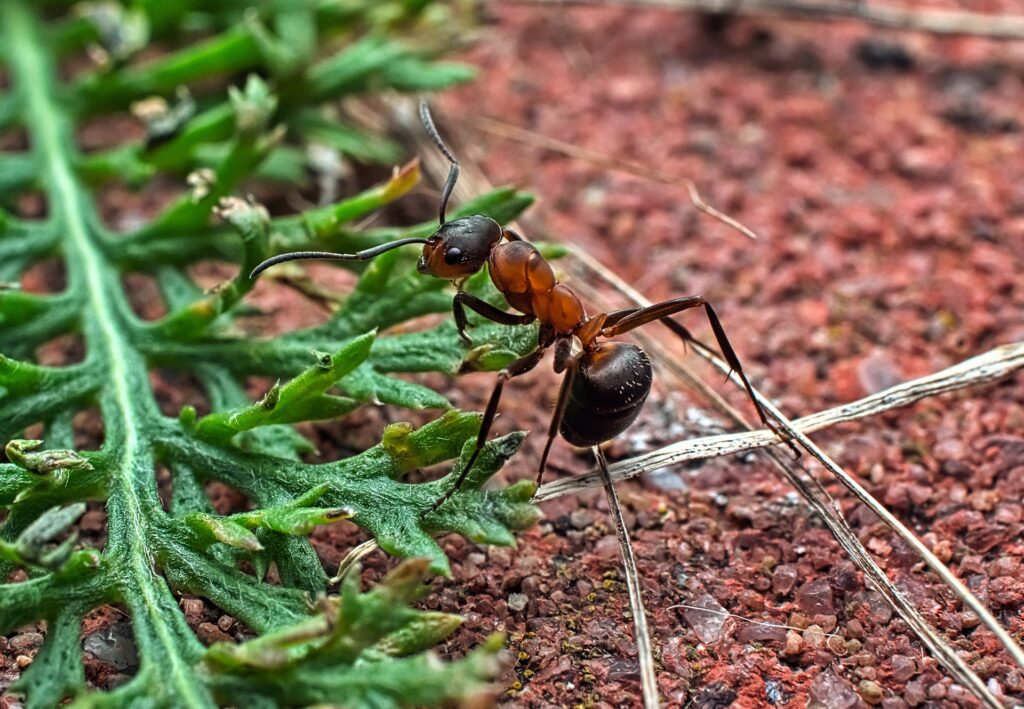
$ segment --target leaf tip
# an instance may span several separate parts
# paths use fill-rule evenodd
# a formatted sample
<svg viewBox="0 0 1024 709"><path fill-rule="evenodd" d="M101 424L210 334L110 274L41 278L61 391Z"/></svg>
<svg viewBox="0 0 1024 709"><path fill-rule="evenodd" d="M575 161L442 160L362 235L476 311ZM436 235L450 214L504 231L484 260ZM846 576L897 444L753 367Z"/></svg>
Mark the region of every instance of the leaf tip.
<svg viewBox="0 0 1024 709"><path fill-rule="evenodd" d="M389 201L394 200L404 195L414 188L419 181L421 176L419 158L415 158L401 167L396 167L391 177L385 186L383 198Z"/></svg>

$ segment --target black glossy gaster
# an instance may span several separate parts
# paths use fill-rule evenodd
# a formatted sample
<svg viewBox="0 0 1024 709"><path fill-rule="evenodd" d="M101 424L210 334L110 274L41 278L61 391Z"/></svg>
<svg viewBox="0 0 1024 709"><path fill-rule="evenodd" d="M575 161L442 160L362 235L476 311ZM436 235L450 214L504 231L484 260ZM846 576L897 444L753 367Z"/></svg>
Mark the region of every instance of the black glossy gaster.
<svg viewBox="0 0 1024 709"><path fill-rule="evenodd" d="M612 439L629 427L637 417L650 392L653 380L653 369L646 352L636 345L625 343L602 343L594 351L585 353L579 361L560 428L560 433L566 441L575 446L584 447L596 445Z"/></svg>

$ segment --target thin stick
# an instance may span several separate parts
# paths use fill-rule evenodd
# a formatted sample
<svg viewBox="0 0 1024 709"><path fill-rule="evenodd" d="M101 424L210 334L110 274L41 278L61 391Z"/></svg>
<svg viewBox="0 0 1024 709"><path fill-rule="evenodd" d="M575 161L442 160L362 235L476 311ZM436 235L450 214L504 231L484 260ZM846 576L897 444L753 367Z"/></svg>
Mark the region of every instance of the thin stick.
<svg viewBox="0 0 1024 709"><path fill-rule="evenodd" d="M681 186L686 189L692 203L695 208L734 229L751 239L757 239L757 234L742 223L712 207L704 201L692 180L668 175L640 162L617 159L599 152L577 146L563 141L494 119L485 117L469 119L470 124L482 131L576 159L611 170L621 172L670 186Z"/></svg>
<svg viewBox="0 0 1024 709"><path fill-rule="evenodd" d="M870 3L864 0L506 0L511 2L555 7L577 5L613 5L745 15L759 15L822 21L847 20L852 19L880 27L924 32L941 35L967 35L1006 40L1024 38L1024 16L960 11L919 9L887 3Z"/></svg>
<svg viewBox="0 0 1024 709"><path fill-rule="evenodd" d="M1024 369L1024 342L998 346L985 353L921 378L902 383L870 396L795 420L791 424L796 431L807 434L838 424L874 415L936 395L999 380ZM778 444L778 439L771 431L763 430L724 434L680 441L632 458L610 465L610 477L616 482L687 461L735 454ZM543 501L602 485L601 471L596 468L582 474L549 482L536 491L535 501Z"/></svg>
<svg viewBox="0 0 1024 709"><path fill-rule="evenodd" d="M600 448L596 446L592 448L602 478L611 516L616 530L622 556L635 632L644 704L646 709L658 709L659 702L651 643L636 564L630 539L622 514L616 490L608 472L607 462Z"/></svg>

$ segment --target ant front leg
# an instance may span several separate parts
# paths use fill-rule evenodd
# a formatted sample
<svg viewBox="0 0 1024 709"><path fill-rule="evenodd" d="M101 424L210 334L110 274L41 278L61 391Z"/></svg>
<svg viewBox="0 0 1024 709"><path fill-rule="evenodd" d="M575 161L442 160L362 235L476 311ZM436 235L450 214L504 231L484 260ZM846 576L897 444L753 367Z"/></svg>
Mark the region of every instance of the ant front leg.
<svg viewBox="0 0 1024 709"><path fill-rule="evenodd" d="M609 326L604 327L600 334L605 337L613 337L637 328L656 320L660 321L682 339L684 343L688 341L700 344L685 327L674 321L670 316L687 309L703 307L719 347L728 365L739 377L763 425L773 432L796 452L791 440L769 418L752 387L713 307L703 296L688 296L669 300L630 312L620 311L615 314L620 316Z"/></svg>
<svg viewBox="0 0 1024 709"><path fill-rule="evenodd" d="M452 488L439 498L424 514L429 514L439 507L460 488L482 451L485 445L498 408L504 385L508 380L526 373L536 367L545 354L545 349L538 346L536 350L512 362L498 374L498 378L484 414L478 434L475 447L471 455Z"/></svg>
<svg viewBox="0 0 1024 709"><path fill-rule="evenodd" d="M508 313L467 292L460 289L456 294L453 303L454 316L459 336L468 347L474 343L464 330L471 326L468 322L465 310L467 307L483 317L494 322L507 325L524 325L532 323L536 319L536 315Z"/></svg>

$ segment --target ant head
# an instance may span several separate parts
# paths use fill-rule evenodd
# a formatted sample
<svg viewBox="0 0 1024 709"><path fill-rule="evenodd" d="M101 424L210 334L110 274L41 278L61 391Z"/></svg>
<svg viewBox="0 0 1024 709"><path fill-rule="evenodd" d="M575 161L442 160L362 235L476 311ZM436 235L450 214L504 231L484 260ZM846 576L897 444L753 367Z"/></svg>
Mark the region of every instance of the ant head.
<svg viewBox="0 0 1024 709"><path fill-rule="evenodd" d="M495 220L482 215L474 215L457 219L443 223L435 234L428 240L418 264L418 270L423 273L446 279L456 279L471 275L481 269L487 261L492 250L502 237L502 228Z"/></svg>

